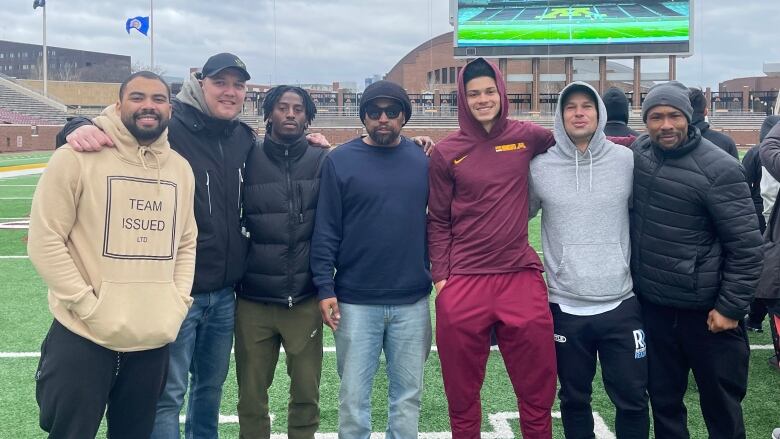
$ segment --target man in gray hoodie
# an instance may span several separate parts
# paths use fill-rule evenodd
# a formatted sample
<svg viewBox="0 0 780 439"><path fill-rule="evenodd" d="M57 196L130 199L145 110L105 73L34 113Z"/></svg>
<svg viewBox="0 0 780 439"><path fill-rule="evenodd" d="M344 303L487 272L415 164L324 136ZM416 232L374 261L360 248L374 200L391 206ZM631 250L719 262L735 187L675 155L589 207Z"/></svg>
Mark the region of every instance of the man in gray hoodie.
<svg viewBox="0 0 780 439"><path fill-rule="evenodd" d="M598 355L601 362L604 387L616 407L616 431L619 438L647 438L649 434L647 383L647 361L640 305L634 295L630 269L629 205L632 191L633 155L629 149L607 140L603 130L607 120L605 105L594 89L584 82L573 82L561 92L554 122L555 146L532 160L529 184L531 217L542 211L542 241L550 304L554 322L557 360L560 387L559 396L564 431L567 438L592 438L594 426L590 402Z"/></svg>

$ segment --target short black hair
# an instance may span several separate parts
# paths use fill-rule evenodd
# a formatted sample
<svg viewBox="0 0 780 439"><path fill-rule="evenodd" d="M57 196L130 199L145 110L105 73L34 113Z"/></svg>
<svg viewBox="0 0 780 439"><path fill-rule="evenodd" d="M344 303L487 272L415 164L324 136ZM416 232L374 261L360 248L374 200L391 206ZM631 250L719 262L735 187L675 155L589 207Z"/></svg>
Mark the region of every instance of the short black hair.
<svg viewBox="0 0 780 439"><path fill-rule="evenodd" d="M703 114L707 106L707 100L705 95L701 89L690 87L689 90L689 96L693 111L695 113Z"/></svg>
<svg viewBox="0 0 780 439"><path fill-rule="evenodd" d="M307 126L311 124L315 117L317 112L316 105L307 91L299 87L287 85L279 85L271 89L267 92L262 105L264 116L264 120L266 123L266 132L270 132L271 128L271 124L270 117L277 102L286 92L292 92L298 94L302 99L307 122Z"/></svg>
<svg viewBox="0 0 780 439"><path fill-rule="evenodd" d="M168 98L170 101L171 90L169 84L159 75L153 72L149 71L138 71L130 75L121 83L119 91L119 100L121 101L125 91L127 84L135 78L140 77L157 80L161 82L165 86L167 93Z"/></svg>
<svg viewBox="0 0 780 439"><path fill-rule="evenodd" d="M463 86L467 85L470 80L477 78L486 76L496 80L496 74L492 67L487 61L482 58L480 58L467 64L463 73Z"/></svg>

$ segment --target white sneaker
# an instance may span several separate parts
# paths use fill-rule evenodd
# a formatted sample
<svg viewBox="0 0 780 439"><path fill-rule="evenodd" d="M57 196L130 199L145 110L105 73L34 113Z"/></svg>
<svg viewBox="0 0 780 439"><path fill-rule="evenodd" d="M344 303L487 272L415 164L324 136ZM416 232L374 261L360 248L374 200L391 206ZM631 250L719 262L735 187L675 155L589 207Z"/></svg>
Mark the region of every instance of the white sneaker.
<svg viewBox="0 0 780 439"><path fill-rule="evenodd" d="M780 439L780 428L775 428L772 433L771 438L772 439Z"/></svg>

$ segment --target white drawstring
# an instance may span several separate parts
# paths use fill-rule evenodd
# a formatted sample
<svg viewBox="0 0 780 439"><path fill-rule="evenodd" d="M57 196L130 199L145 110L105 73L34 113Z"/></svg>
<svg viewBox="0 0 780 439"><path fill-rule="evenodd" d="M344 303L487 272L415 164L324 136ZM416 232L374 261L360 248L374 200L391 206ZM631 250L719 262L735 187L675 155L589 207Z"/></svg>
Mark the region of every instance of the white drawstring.
<svg viewBox="0 0 780 439"><path fill-rule="evenodd" d="M579 162L578 158L580 153L578 149L575 146L575 164L576 186L576 190L578 193L580 188L579 181ZM592 192L593 172L593 159L592 154L589 147L587 150L589 157L590 162L589 167L589 192Z"/></svg>

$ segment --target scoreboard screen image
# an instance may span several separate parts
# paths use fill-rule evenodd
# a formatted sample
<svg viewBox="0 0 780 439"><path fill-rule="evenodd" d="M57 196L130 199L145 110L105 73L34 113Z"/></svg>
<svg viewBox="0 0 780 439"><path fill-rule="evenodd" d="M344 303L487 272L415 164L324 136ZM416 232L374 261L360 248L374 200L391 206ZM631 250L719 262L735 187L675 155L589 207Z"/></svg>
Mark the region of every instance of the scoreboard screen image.
<svg viewBox="0 0 780 439"><path fill-rule="evenodd" d="M594 55L691 54L691 0L608 1L502 0L458 0L455 46L456 56L539 56Z"/></svg>

